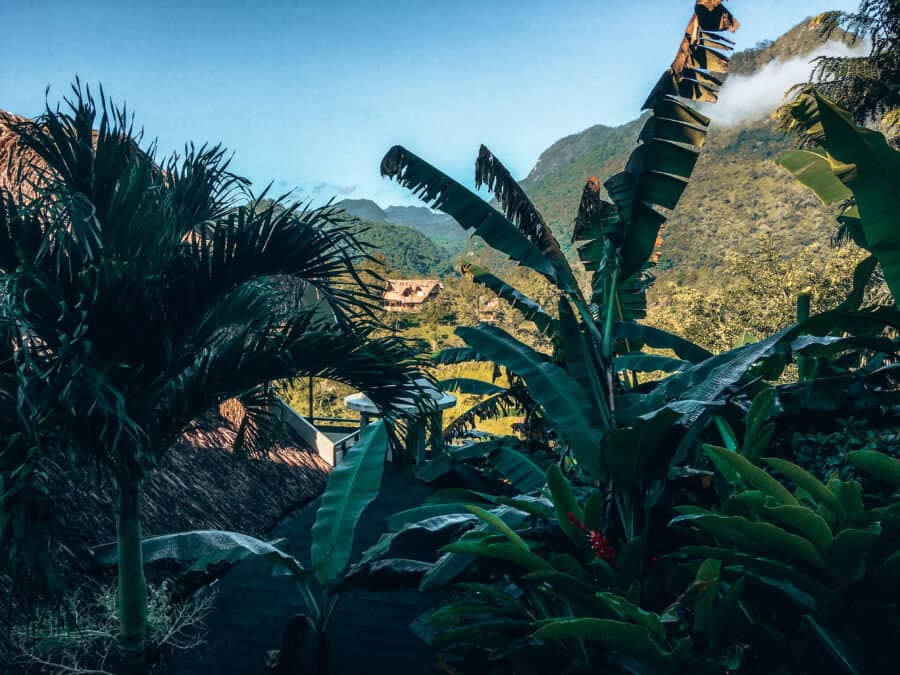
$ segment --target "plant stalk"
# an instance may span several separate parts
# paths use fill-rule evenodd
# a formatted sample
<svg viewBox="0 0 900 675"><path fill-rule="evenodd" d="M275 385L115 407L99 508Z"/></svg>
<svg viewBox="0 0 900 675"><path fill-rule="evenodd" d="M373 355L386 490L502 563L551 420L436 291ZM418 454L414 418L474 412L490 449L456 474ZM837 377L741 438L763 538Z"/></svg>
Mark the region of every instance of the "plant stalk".
<svg viewBox="0 0 900 675"><path fill-rule="evenodd" d="M143 567L139 505L140 488L139 481L119 480L119 505L117 517L118 552L118 601L120 672L124 675L142 675L147 672L146 643L147 603L147 585Z"/></svg>

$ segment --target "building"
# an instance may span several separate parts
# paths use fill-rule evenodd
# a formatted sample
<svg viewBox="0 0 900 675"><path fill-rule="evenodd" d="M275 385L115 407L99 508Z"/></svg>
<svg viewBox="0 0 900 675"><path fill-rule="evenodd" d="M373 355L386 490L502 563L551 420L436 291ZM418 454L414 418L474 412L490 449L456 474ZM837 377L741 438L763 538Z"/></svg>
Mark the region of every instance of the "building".
<svg viewBox="0 0 900 675"><path fill-rule="evenodd" d="M414 279L410 280L389 280L383 296L385 309L389 311L406 312L418 312L425 303L435 298L443 290L443 286L438 279Z"/></svg>

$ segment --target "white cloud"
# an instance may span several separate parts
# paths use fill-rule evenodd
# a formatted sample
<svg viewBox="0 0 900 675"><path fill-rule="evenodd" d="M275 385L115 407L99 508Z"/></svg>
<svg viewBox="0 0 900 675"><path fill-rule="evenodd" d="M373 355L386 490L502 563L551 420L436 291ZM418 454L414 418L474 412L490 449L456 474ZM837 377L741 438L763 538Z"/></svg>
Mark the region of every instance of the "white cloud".
<svg viewBox="0 0 900 675"><path fill-rule="evenodd" d="M861 43L851 47L842 43L831 42L803 56L790 59L786 61L774 61L762 67L757 73L748 76L734 75L729 77L723 86L718 104L704 106L702 111L719 124L736 124L744 121L760 119L774 111L783 101L784 93L795 84L808 81L813 65L810 61L819 56L841 57L848 56L861 56L867 54L867 47Z"/></svg>

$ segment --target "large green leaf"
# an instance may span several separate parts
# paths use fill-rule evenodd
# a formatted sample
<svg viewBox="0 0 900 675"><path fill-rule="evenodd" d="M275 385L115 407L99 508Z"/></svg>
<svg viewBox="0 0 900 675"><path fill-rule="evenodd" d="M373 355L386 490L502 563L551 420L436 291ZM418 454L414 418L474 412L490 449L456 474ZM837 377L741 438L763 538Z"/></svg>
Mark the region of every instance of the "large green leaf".
<svg viewBox="0 0 900 675"><path fill-rule="evenodd" d="M580 324L577 319L568 300L561 296L558 301L559 321L559 338L567 371L579 385L587 398L586 408L590 415L590 424L596 428L605 428L609 426L608 405L598 371L601 361L596 349L591 349L597 344L589 331L586 336L582 330L582 326L591 327L588 323Z"/></svg>
<svg viewBox="0 0 900 675"><path fill-rule="evenodd" d="M660 371L669 373L674 372L679 372L687 369L691 365L690 362L661 355L637 353L638 354L625 354L614 358L614 367L617 372L628 370L638 372L653 372Z"/></svg>
<svg viewBox="0 0 900 675"><path fill-rule="evenodd" d="M900 297L900 199L900 153L889 145L883 134L856 125L848 114L813 89L799 98L793 109L798 111L801 122L828 153L832 160L848 168L835 173L852 193L856 201L862 228L868 247L879 260L887 283L894 297Z"/></svg>
<svg viewBox="0 0 900 675"><path fill-rule="evenodd" d="M551 230L522 188L506 168L486 146L481 145L476 163L476 187L486 186L494 196L506 215L530 241L534 243L556 268L558 281L562 290L574 294L578 293L577 283L568 262Z"/></svg>
<svg viewBox="0 0 900 675"><path fill-rule="evenodd" d="M848 453L846 457L847 461L865 471L875 478L900 489L900 460L878 451L870 450L861 450Z"/></svg>
<svg viewBox="0 0 900 675"><path fill-rule="evenodd" d="M388 441L387 429L383 420L367 426L361 433L359 440L345 455L342 461L331 471L326 489L322 496L311 533L312 540L311 551L312 567L319 582L325 586L333 584L349 563L356 526L363 511L376 497L380 487Z"/></svg>
<svg viewBox="0 0 900 675"><path fill-rule="evenodd" d="M202 530L176 533L146 538L141 543L144 564L164 560L173 560L181 562L193 562L192 569L203 570L214 564L221 563L233 564L250 557L261 557L282 572L293 576L300 581L306 580L307 572L299 561L270 543L242 533L219 530ZM94 556L101 564L116 565L118 558L117 544L111 543L94 549Z"/></svg>
<svg viewBox="0 0 900 675"><path fill-rule="evenodd" d="M408 538L421 537L424 542L428 542L428 536L451 530L455 531L469 526L476 520L476 516L471 513L464 512L468 507L460 506L458 512L447 512L422 519L416 522L404 524L396 531L383 534L376 543L362 553L361 557L354 567L360 567L376 559L388 551L398 537Z"/></svg>
<svg viewBox="0 0 900 675"><path fill-rule="evenodd" d="M458 552L450 551L445 551L432 568L423 577L420 584L420 590L425 591L434 590L445 586L468 568L477 558L476 553L467 550ZM503 506L496 509L494 513L509 526L514 527L523 521L528 514L513 507ZM477 527L462 537L457 543L461 544L478 543L482 537L489 533L491 526L487 523L482 523Z"/></svg>
<svg viewBox="0 0 900 675"><path fill-rule="evenodd" d="M670 522L675 523L691 524L726 544L741 546L750 545L750 550L771 551L788 558L823 570L826 565L825 560L812 543L804 537L786 531L770 523L753 521L740 516L724 516L709 512L687 513L676 517Z"/></svg>
<svg viewBox="0 0 900 675"><path fill-rule="evenodd" d="M501 447L496 454L493 460L494 467L519 491L528 492L542 486L545 482L544 473L533 461L523 454L511 448Z"/></svg>
<svg viewBox="0 0 900 675"><path fill-rule="evenodd" d="M495 384L481 380L466 378L453 378L435 383L440 390L458 393L478 395L492 395L506 391L505 388Z"/></svg>
<svg viewBox="0 0 900 675"><path fill-rule="evenodd" d="M721 462L726 463L731 467L731 471L737 474L743 482L775 498L780 504L797 506L799 503L789 490L774 478L751 462L740 454L710 445L704 445L704 451L717 465Z"/></svg>
<svg viewBox="0 0 900 675"><path fill-rule="evenodd" d="M557 271L550 259L544 256L538 247L511 222L477 195L427 162L401 146L395 146L387 152L381 163L381 174L395 179L402 185L410 189L431 207L442 211L455 219L464 229L472 229L493 248L504 253L514 260L543 274L555 284L557 279Z"/></svg>
<svg viewBox="0 0 900 675"><path fill-rule="evenodd" d="M645 344L650 347L660 349L671 349L679 358L697 364L710 358L714 355L707 350L679 336L654 327L635 323L628 322L615 325L613 337L617 339L628 339Z"/></svg>
<svg viewBox="0 0 900 675"><path fill-rule="evenodd" d="M585 535L570 520L570 515L580 522L584 523L584 512L574 496L571 485L562 472L558 465L552 464L546 469L546 481L551 494L552 500L559 524L566 536L578 547L583 547L585 540Z"/></svg>
<svg viewBox="0 0 900 675"><path fill-rule="evenodd" d="M643 627L630 623L610 619L588 618L579 619L555 619L539 622L533 636L540 639L558 639L562 640L583 639L599 642L605 649L619 652L654 666L661 673L674 671L674 663L662 645L656 641L650 631Z"/></svg>
<svg viewBox="0 0 900 675"><path fill-rule="evenodd" d="M539 304L505 282L484 269L476 266L471 266L467 269L472 275L473 281L488 288L520 312L525 319L533 322L541 333L553 334L556 330L556 322L551 315L544 310Z"/></svg>
<svg viewBox="0 0 900 675"><path fill-rule="evenodd" d="M795 178L813 191L824 204L828 205L851 198L852 193L838 176L843 175L854 167L840 164L818 150L799 149L785 152L777 158L776 163L788 170Z"/></svg>
<svg viewBox="0 0 900 675"><path fill-rule="evenodd" d="M669 407L665 407L651 413L634 418L628 427L615 429L608 436L604 451L605 464L611 476L625 484L632 484L641 474L642 469L661 447L663 441L671 431L680 414Z"/></svg>
<svg viewBox="0 0 900 675"><path fill-rule="evenodd" d="M558 366L547 361L544 356L518 341L499 328L485 325L477 327L458 327L455 332L469 345L495 362L504 365L525 380L533 397L544 409L548 418L561 436L569 443L576 458L584 470L598 477L602 476L599 450L601 443L601 432L590 425L592 413L585 394L577 382Z"/></svg>
<svg viewBox="0 0 900 675"><path fill-rule="evenodd" d="M836 517L844 514L845 510L833 493L813 475L801 467L781 458L768 457L761 460L782 473L810 495L814 499L830 510Z"/></svg>
<svg viewBox="0 0 900 675"><path fill-rule="evenodd" d="M652 392L630 401L620 412L620 418L626 419L643 414L662 407L668 401L679 399L684 402L682 422L689 425L698 419L711 401L715 401L728 388L740 380L755 363L770 356L784 344L789 343L800 333L799 326L790 326L759 342L744 346L715 356L662 380Z"/></svg>
<svg viewBox="0 0 900 675"><path fill-rule="evenodd" d="M813 510L804 506L794 505L783 505L775 507L764 506L762 513L766 518L776 524L794 531L812 541L822 554L827 554L834 538L831 529L826 521Z"/></svg>

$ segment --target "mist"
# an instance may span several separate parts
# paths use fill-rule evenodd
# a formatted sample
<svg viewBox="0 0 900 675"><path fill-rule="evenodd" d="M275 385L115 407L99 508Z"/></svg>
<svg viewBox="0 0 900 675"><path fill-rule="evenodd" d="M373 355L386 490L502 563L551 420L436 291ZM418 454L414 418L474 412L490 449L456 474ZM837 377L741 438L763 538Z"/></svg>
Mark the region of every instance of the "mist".
<svg viewBox="0 0 900 675"><path fill-rule="evenodd" d="M813 65L812 60L820 56L840 57L851 56L865 56L869 48L864 44L858 44L851 47L843 43L831 42L802 56L783 61L774 61L761 68L757 73L748 76L738 75L729 76L721 91L718 104L703 106L703 112L719 124L731 125L747 121L757 120L765 117L773 111L783 102L785 92L795 84L808 81Z"/></svg>

